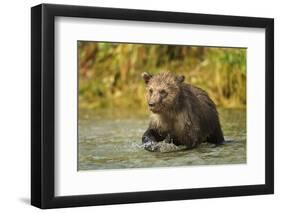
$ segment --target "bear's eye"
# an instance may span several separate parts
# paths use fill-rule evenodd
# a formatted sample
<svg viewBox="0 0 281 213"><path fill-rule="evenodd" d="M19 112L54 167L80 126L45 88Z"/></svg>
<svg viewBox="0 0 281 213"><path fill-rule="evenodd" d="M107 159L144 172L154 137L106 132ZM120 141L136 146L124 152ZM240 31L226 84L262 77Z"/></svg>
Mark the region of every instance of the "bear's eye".
<svg viewBox="0 0 281 213"><path fill-rule="evenodd" d="M159 92L162 97L165 97L167 94L168 93L164 90L160 90L160 92Z"/></svg>
<svg viewBox="0 0 281 213"><path fill-rule="evenodd" d="M150 95L151 94L153 93L153 89L150 88L149 91Z"/></svg>

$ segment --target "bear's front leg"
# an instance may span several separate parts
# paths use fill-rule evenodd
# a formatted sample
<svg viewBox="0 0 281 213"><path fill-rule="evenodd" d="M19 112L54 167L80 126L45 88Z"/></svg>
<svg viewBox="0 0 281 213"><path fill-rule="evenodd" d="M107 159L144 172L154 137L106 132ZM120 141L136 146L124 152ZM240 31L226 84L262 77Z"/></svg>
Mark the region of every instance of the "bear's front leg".
<svg viewBox="0 0 281 213"><path fill-rule="evenodd" d="M166 137L167 134L163 133L159 133L157 130L151 129L147 129L143 135L142 138L142 142L146 150L154 152L159 151L159 149L158 142L163 141Z"/></svg>

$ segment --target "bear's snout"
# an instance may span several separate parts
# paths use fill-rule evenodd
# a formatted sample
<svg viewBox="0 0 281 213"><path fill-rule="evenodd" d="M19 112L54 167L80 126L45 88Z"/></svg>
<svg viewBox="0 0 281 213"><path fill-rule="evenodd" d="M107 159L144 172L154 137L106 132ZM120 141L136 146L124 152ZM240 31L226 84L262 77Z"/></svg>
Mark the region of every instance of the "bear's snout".
<svg viewBox="0 0 281 213"><path fill-rule="evenodd" d="M148 103L149 107L155 107L155 105L157 104L150 102Z"/></svg>
<svg viewBox="0 0 281 213"><path fill-rule="evenodd" d="M161 107L158 103L154 102L148 102L149 110L154 113L159 113L161 111Z"/></svg>

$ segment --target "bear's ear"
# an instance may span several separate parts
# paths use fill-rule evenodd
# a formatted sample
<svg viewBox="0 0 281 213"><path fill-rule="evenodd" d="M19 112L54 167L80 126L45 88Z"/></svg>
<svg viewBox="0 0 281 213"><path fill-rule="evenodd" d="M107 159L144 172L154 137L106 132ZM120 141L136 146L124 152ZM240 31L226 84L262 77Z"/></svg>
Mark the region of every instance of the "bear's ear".
<svg viewBox="0 0 281 213"><path fill-rule="evenodd" d="M147 84L152 77L152 75L147 73L148 72L143 72L142 74L142 78L143 78L146 84Z"/></svg>
<svg viewBox="0 0 281 213"><path fill-rule="evenodd" d="M184 82L185 78L185 76L183 75L178 75L180 76L176 76L176 82L179 84L183 82Z"/></svg>

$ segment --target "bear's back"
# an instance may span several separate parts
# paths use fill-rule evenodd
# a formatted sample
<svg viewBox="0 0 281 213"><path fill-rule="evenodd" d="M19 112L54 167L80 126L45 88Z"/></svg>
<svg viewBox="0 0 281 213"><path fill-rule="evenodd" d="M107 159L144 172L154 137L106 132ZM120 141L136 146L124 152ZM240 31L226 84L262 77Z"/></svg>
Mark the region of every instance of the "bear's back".
<svg viewBox="0 0 281 213"><path fill-rule="evenodd" d="M215 104L214 103L210 98L208 94L203 90L197 87L193 86L189 84L183 84L182 88L183 98L184 100L180 102L183 104L184 109L190 116L191 123L192 123L197 126L200 126L201 131L202 135L208 135L208 133L212 131L214 127L214 123L218 123L218 115Z"/></svg>

